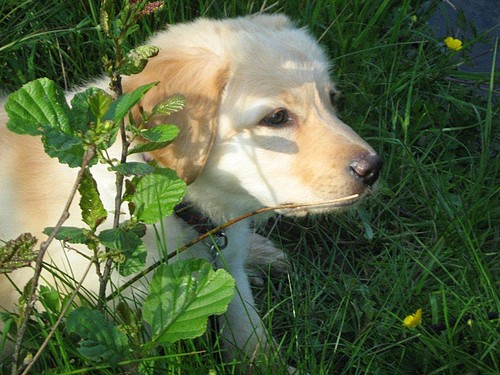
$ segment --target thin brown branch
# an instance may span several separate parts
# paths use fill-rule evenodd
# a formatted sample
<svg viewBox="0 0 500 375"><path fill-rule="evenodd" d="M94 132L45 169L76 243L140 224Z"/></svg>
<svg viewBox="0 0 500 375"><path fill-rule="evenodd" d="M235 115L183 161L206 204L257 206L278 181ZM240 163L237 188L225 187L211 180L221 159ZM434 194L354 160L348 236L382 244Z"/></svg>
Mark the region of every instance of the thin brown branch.
<svg viewBox="0 0 500 375"><path fill-rule="evenodd" d="M46 252L51 243L54 239L64 223L70 215L69 210L89 162L95 155L95 146L91 145L86 151L83 157L81 167L59 220L54 229L47 239L41 245L36 259L34 275L32 281L27 303L22 313L21 322L16 340L13 357L12 374L17 375L19 370L18 365L21 348L29 319L37 299L36 294L43 266L43 259Z"/></svg>
<svg viewBox="0 0 500 375"><path fill-rule="evenodd" d="M29 371L38 359L47 345L49 341L55 333L58 327L59 326L77 295L84 281L94 262L90 261L83 275L78 283L74 289L69 299L63 309L60 313L58 318L38 350L37 351L30 362L29 362L24 370L21 375L27 375Z"/></svg>
<svg viewBox="0 0 500 375"><path fill-rule="evenodd" d="M111 87L118 97L123 94L121 75L119 74L122 57L121 52L121 46L119 38L114 38L115 50L115 64L111 79ZM104 309L107 284L110 277L113 265L113 260L107 257L102 274L99 275L99 297L97 306L100 311ZM113 228L118 228L120 221L120 214L122 201L124 177L120 173L116 173L116 182L115 180L116 192L114 206ZM121 120L119 128L121 141L122 143L120 161L121 164L125 163L127 159L128 149L130 144L127 137L124 120ZM108 253L110 249L106 249L106 253Z"/></svg>
<svg viewBox="0 0 500 375"><path fill-rule="evenodd" d="M107 284L112 271L113 261L111 258L107 258L105 264L104 269L100 277L99 290L98 309L100 310L104 309ZM116 189L114 213L113 224L113 228L118 228L120 221L121 204L122 204L123 187L124 177L120 173L116 173L116 178L115 185ZM120 132L122 143L120 163L126 163L129 145L125 129L124 121L122 120L120 124ZM110 252L107 248L105 252Z"/></svg>
<svg viewBox="0 0 500 375"><path fill-rule="evenodd" d="M156 262L142 271L126 282L118 289L105 298L107 301L111 300L134 283L157 268L162 264L198 243L224 229L225 229L238 222L256 215L272 211L289 210L299 210L308 208L339 207L343 206L347 203L354 200L359 197L358 193L350 196L344 197L330 201L318 203L292 204L286 204L270 207L261 208L247 213L229 221L203 234L179 248L175 251L167 255L167 257Z"/></svg>

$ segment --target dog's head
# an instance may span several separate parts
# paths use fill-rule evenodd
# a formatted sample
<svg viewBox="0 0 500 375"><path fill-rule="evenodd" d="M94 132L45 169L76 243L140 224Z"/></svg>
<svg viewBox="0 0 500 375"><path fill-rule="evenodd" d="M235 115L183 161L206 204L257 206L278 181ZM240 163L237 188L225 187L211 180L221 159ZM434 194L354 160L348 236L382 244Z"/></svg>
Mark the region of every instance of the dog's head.
<svg viewBox="0 0 500 375"><path fill-rule="evenodd" d="M275 206L288 203L301 204L319 204L347 197L352 197L340 203L295 211L300 213L332 210L339 206L352 204L367 193L377 180L381 166L381 160L370 146L336 116L333 106L337 93L329 77L329 64L322 50L311 36L302 29L296 29L284 15L262 15L222 21L199 20L193 23L177 25L149 42L162 48L160 54L152 60L141 74L125 80L124 87L126 91L152 81L161 81L146 97L141 104L146 111L168 96L176 93L184 95L187 103L184 110L167 118L156 117L154 123L174 123L181 128L180 137L171 145L152 154L162 164L176 170L180 176L190 183L190 199L198 202L210 213L219 210L233 215L264 206Z"/></svg>

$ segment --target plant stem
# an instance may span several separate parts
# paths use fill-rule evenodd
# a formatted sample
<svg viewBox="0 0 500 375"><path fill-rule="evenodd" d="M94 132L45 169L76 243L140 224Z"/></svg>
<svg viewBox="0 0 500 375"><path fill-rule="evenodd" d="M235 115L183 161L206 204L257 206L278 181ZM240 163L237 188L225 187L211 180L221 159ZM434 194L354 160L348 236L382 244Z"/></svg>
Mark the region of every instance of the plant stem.
<svg viewBox="0 0 500 375"><path fill-rule="evenodd" d="M99 292L98 309L103 311L106 300L106 289L113 265L113 261L111 258L107 258L105 264L103 272L100 279ZM120 221L120 215L122 200L124 176L117 172L115 184L116 187L115 204L113 222L113 228L118 228ZM122 164L126 162L129 144L125 129L124 121L122 119L120 126L120 131L122 143L120 163ZM106 249L107 253L110 250ZM121 90L121 84L120 86L120 92Z"/></svg>
<svg viewBox="0 0 500 375"><path fill-rule="evenodd" d="M111 79L111 87L119 98L123 93L119 71L122 58L121 53L121 47L119 38L114 38L115 48L115 65ZM104 269L100 277L99 290L98 309L102 311L104 308L107 284L112 271L113 261L111 258L107 258L105 264ZM118 228L120 221L120 215L122 200L123 186L124 176L117 172L115 181L116 191L113 224L113 228ZM127 137L124 120L120 120L120 136L122 145L121 149L120 164L126 163L128 150L130 144ZM110 249L106 249L106 253L108 253Z"/></svg>
<svg viewBox="0 0 500 375"><path fill-rule="evenodd" d="M34 273L29 294L27 299L27 303L21 317L21 322L16 340L13 357L12 371L10 372L14 375L17 375L20 370L18 366L19 358L21 347L27 327L28 322L36 301L36 294L43 265L43 259L46 252L51 243L59 231L63 224L68 218L70 216L69 211L71 205L80 184L82 178L90 160L95 156L96 150L95 145L90 145L84 154L81 166L69 197L58 222L49 236L41 245L37 256Z"/></svg>
<svg viewBox="0 0 500 375"><path fill-rule="evenodd" d="M307 204L286 204L270 207L264 207L247 213L229 221L199 236L191 241L180 247L175 251L169 254L163 259L156 262L136 275L125 283L123 283L121 287L105 298L107 302L111 300L124 290L140 279L154 270L162 264L203 240L232 225L238 222L256 215L272 211L283 210L298 210L304 208L341 206L347 202L359 197L358 193L350 196L344 197L327 202Z"/></svg>
<svg viewBox="0 0 500 375"><path fill-rule="evenodd" d="M29 371L32 367L41 354L56 331L66 314L77 295L84 281L94 262L92 260L87 267L83 275L73 291L69 299L59 315L58 319L54 324L49 333L29 363L24 370L21 375L27 375Z"/></svg>

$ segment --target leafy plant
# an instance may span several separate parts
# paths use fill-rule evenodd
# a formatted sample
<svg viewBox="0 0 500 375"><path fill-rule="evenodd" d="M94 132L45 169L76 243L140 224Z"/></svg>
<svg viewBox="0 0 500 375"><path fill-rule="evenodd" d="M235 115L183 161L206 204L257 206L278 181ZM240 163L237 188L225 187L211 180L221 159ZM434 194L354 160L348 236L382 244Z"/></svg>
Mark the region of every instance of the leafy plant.
<svg viewBox="0 0 500 375"><path fill-rule="evenodd" d="M499 47L494 37L500 24L493 25L490 33L471 34L452 22L455 11L444 1L392 0L377 3L362 0L226 1L201 0L197 2L181 0L166 3L161 11L139 20L140 29L125 43L124 52L164 26L200 17L225 18L265 11L287 13L299 26L306 26L325 48L334 65L333 77L342 93L338 111L343 120L366 138L385 160L378 193L362 206L341 216L296 221L282 218L263 229L288 253L295 270L285 279L275 278L257 291L256 300L267 311L266 322L280 343L282 357L302 371L313 374L360 373L398 374L427 373L499 373L498 348L498 282L500 275L498 244L499 212L498 207L499 137L498 53L480 56L472 48L477 41ZM99 30L99 0L83 0L71 2L26 0L0 2L0 73L3 91L10 92L36 77L48 76L62 87L81 84L102 73L101 57L112 50L112 43ZM141 310L131 310L120 304L110 314L113 321L120 321L131 343L127 370L136 365L142 372L233 373L234 363L226 363L213 355L219 348L217 340L197 339L199 346L189 340L167 346L145 358L135 358L136 346L143 342ZM95 373L112 375L122 370L88 362L75 351L74 335L58 329L32 373ZM60 292L58 304L53 302L54 293L41 293L40 301L50 313L36 312L27 330L25 345L31 351L36 350L70 297ZM436 7L449 9L445 34L433 28L429 19ZM493 62L487 73L464 71L459 68L480 58ZM422 307L422 324L414 329L403 327L404 317ZM450 35L463 41L463 49L454 53L443 42ZM474 12L458 13L472 21L481 10L481 2L473 3ZM16 316L2 314L12 333L16 331ZM455 3L458 12L463 4Z"/></svg>
<svg viewBox="0 0 500 375"><path fill-rule="evenodd" d="M214 271L209 263L199 260L190 260L172 264L162 264L153 276L149 293L144 302L144 321L136 322L136 335L127 334L121 331L130 332L130 320L119 329L107 318L104 309L106 298L105 292L111 271L114 267L124 276L140 271L145 267L147 250L141 238L146 232L146 224L156 224L172 213L185 194L186 185L173 171L151 164L127 162L128 155L162 148L174 140L179 130L171 124L148 128L148 119L156 113L171 114L183 108L184 100L178 95L168 98L154 107L151 113L143 113L142 122L125 124L124 120L132 109L156 83L147 84L122 95L121 74L138 74L159 51L155 46L145 46L123 53L123 46L128 37L137 29L137 21L161 7L161 2L135 1L124 1L120 4L107 0L102 3L100 17L102 30L115 46L114 59L104 59L105 69L117 98L99 88L91 88L75 94L69 106L66 101L64 92L51 80L44 78L29 82L8 97L5 108L9 116L8 128L16 133L40 137L47 154L72 168L80 168L72 193L57 225L44 229L49 238L36 253L32 251L35 241L28 234L8 243L2 248L1 269L5 271L28 263L36 257L35 273L25 295L26 305L18 322L17 343L12 372L17 375L20 350L34 304L44 254L53 238L69 244L84 244L93 252L92 259L100 279L100 287L97 307L83 306L73 311L66 317L66 332L80 336L79 353L90 361L115 366L126 358L132 343L141 348L136 356L147 355L158 347L203 334L206 328L208 316L224 312L234 293L234 280L225 270ZM109 216L101 200L97 184L92 175L92 165L105 162L116 175L117 195L112 228L99 230ZM68 216L69 207L77 191L80 195L81 217L87 228L66 227L62 224ZM111 159L106 151L119 138L123 145L120 160ZM119 213L125 199L130 202L130 219L121 223ZM56 327L63 319L79 289L80 283L61 311ZM138 329L146 332L145 324L151 328L151 336L143 334L144 342L136 342ZM149 142L129 148L138 135ZM26 371L32 366L44 345L28 364ZM128 179L128 191L123 195L124 179ZM44 287L46 303L50 293ZM121 311L131 312L121 303ZM47 305L55 307L53 297ZM121 11L115 12L116 6L121 6Z"/></svg>

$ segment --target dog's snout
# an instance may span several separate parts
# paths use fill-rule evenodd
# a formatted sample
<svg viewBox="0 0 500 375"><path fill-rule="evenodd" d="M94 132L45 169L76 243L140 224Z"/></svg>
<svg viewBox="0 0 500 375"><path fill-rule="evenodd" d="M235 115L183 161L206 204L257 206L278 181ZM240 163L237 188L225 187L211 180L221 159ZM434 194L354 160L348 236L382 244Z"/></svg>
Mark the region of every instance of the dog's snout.
<svg viewBox="0 0 500 375"><path fill-rule="evenodd" d="M377 180L379 176L383 163L383 159L376 154L365 154L355 161L350 165L350 169L356 178L360 180L365 184L370 186L374 184Z"/></svg>

